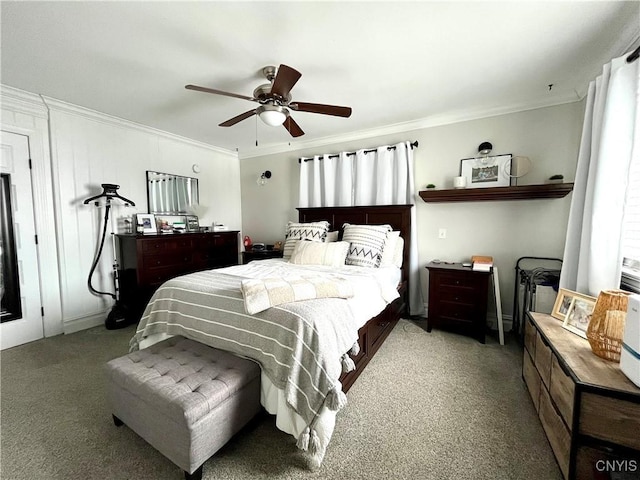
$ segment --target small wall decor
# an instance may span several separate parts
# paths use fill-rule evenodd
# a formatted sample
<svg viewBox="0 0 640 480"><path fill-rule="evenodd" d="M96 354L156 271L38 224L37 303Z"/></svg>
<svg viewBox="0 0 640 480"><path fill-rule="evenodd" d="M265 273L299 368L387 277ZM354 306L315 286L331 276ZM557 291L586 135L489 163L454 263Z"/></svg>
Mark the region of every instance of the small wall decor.
<svg viewBox="0 0 640 480"><path fill-rule="evenodd" d="M462 159L460 167L460 176L465 177L467 188L482 188L506 186L510 186L512 154L505 154L496 156L485 156L474 158Z"/></svg>
<svg viewBox="0 0 640 480"><path fill-rule="evenodd" d="M136 222L138 226L142 226L142 233L147 234L153 234L157 233L157 227L155 218L155 214L136 214Z"/></svg>

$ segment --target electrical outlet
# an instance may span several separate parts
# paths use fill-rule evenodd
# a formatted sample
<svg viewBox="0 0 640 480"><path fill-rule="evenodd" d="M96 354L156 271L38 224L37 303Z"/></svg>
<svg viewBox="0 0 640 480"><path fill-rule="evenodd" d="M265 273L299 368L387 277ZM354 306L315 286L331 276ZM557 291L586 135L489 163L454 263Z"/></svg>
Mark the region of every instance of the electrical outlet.
<svg viewBox="0 0 640 480"><path fill-rule="evenodd" d="M444 239L446 238L446 234L447 232L445 228L440 228L438 234L438 238L440 239Z"/></svg>

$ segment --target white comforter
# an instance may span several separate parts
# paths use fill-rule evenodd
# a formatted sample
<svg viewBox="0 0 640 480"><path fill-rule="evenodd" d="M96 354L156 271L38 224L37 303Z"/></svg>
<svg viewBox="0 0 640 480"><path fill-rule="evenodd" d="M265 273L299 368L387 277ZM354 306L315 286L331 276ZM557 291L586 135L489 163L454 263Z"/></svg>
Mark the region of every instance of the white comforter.
<svg viewBox="0 0 640 480"><path fill-rule="evenodd" d="M371 318L380 313L387 305L398 297L397 286L400 280L400 270L395 267L386 267L377 269L349 266L339 267L311 266L295 265L279 259L271 259L252 262L246 265L234 266L216 270L218 272L247 279L268 278L313 275L339 276L347 279L352 286L353 296L344 300L353 314L353 327L359 329ZM308 426L306 421L291 408L287 401L284 391L275 385L263 371L262 376L261 399L262 404L269 413L276 415L276 424L278 428L300 440ZM320 447L311 458L311 467L318 467L321 463L334 429L337 411L324 406L314 425L315 431L319 437ZM154 334L140 341L140 349L165 338L165 334Z"/></svg>

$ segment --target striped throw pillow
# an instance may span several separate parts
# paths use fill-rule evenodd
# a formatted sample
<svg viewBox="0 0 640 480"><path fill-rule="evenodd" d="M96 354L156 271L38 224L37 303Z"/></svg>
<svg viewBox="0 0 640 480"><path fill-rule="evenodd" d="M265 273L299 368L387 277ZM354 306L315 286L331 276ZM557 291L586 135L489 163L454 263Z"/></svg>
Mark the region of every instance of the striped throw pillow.
<svg viewBox="0 0 640 480"><path fill-rule="evenodd" d="M299 223L289 221L287 227L285 238L285 243L283 249L283 259L290 259L296 244L300 240L307 240L317 242L323 242L329 229L329 222L327 221Z"/></svg>
<svg viewBox="0 0 640 480"><path fill-rule="evenodd" d="M385 243L388 235L392 230L391 225L353 225L346 223L343 226L344 231L342 240L350 243L349 249L345 263L351 265L376 268L379 267Z"/></svg>

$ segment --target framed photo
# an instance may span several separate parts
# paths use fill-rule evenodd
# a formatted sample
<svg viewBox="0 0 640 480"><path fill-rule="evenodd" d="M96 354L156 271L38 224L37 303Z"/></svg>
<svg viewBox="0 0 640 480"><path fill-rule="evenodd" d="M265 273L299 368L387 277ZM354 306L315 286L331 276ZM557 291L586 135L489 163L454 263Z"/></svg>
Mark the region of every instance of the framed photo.
<svg viewBox="0 0 640 480"><path fill-rule="evenodd" d="M136 214L136 221L137 225L142 225L142 230L144 234L153 234L157 233L157 227L155 218L155 214Z"/></svg>
<svg viewBox="0 0 640 480"><path fill-rule="evenodd" d="M595 299L592 301L588 299L578 297L574 297L570 305L562 327L584 338L587 338L586 334L587 328L591 319L595 305Z"/></svg>
<svg viewBox="0 0 640 480"><path fill-rule="evenodd" d="M481 188L509 186L511 181L511 166L512 154L506 154L504 155L492 156L464 159L461 160L460 171L460 176L465 177L466 179L467 188Z"/></svg>
<svg viewBox="0 0 640 480"><path fill-rule="evenodd" d="M579 298L595 304L596 298L566 289L560 288L557 295L551 315L555 318L564 322L574 299Z"/></svg>

